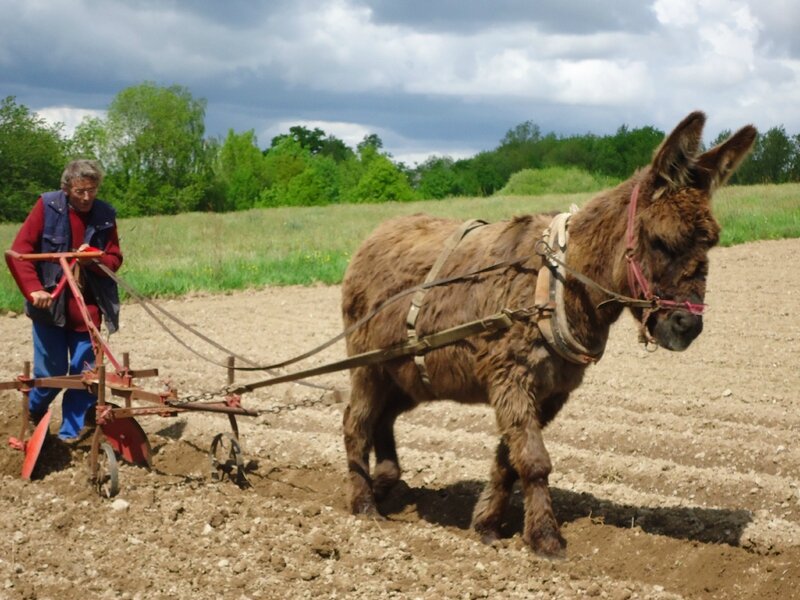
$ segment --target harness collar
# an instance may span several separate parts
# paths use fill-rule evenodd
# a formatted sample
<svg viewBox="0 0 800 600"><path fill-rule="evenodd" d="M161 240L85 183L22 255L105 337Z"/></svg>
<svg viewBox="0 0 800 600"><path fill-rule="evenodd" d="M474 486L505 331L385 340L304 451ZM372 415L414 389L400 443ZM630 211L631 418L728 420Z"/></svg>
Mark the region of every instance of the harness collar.
<svg viewBox="0 0 800 600"><path fill-rule="evenodd" d="M568 223L577 208L573 207L571 212L557 214L543 233L543 239L552 252L544 256L545 268L539 270L535 292L535 306L538 312L537 324L548 345L561 357L573 363L584 365L596 362L602 357L604 346L598 349L588 349L573 336L567 318L564 297L564 286L567 272L565 260L568 238Z"/></svg>

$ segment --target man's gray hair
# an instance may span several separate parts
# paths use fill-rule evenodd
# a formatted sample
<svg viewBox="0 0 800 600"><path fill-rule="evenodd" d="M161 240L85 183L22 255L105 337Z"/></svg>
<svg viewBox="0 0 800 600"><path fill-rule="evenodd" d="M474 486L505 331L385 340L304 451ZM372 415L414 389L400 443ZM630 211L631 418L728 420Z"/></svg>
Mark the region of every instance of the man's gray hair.
<svg viewBox="0 0 800 600"><path fill-rule="evenodd" d="M89 179L95 182L99 186L103 180L104 173L98 161L87 159L77 159L68 163L63 172L61 178L61 190L68 191L72 181L76 179Z"/></svg>

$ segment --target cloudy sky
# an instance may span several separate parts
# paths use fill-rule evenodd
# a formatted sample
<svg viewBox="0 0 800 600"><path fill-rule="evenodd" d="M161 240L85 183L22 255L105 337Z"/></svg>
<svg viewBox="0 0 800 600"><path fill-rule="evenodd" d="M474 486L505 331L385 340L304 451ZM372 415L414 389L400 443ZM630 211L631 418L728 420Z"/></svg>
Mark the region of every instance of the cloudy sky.
<svg viewBox="0 0 800 600"><path fill-rule="evenodd" d="M462 157L496 147L506 131L528 119L555 134L612 133L623 123L631 127L653 125L668 132L686 113L699 108L708 114L706 137L753 122L761 131L782 124L789 134L800 133L800 8L798 0L417 0L0 0L0 99L9 96L48 119L65 123L67 132L86 114L100 114L121 89L147 81L186 86L194 97L207 100L206 127L209 136L254 130L262 147L294 124L318 127L354 146L368 133L377 133L392 156L411 165L432 154Z"/></svg>

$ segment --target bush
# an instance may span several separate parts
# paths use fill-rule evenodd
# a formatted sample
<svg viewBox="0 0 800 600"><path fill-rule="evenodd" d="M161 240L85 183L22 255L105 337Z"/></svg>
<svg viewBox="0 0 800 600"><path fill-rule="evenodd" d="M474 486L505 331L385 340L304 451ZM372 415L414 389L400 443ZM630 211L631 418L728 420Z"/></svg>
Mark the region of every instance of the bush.
<svg viewBox="0 0 800 600"><path fill-rule="evenodd" d="M575 167L547 167L540 169L524 169L513 174L506 185L495 194L505 196L513 195L528 196L551 194L563 194L599 191L615 185L620 182L613 178L602 175L594 175Z"/></svg>

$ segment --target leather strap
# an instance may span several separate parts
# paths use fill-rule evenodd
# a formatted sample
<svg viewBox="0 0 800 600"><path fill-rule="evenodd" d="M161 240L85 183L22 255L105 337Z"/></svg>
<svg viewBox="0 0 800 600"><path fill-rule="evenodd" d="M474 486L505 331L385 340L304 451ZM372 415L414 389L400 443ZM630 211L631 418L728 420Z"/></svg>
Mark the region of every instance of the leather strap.
<svg viewBox="0 0 800 600"><path fill-rule="evenodd" d="M471 231L486 224L486 222L478 219L473 219L465 222L446 240L444 247L429 271L422 287L412 297L410 306L406 321L407 335L409 343L413 344L419 340L418 334L416 330L416 322L425 297L429 288L427 285L436 279L441 268L464 237ZM414 353L414 360L422 380L432 394L431 384L425 363L423 354Z"/></svg>
<svg viewBox="0 0 800 600"><path fill-rule="evenodd" d="M476 320L425 336L413 341L409 340L401 344L383 349L374 350L351 356L345 359L324 365L243 385L231 390L231 394L240 394L264 387L346 369L386 362L393 359L410 355L421 356L431 350L445 346L470 336L482 333L492 333L512 326L514 319L527 318L527 313L504 310L485 318Z"/></svg>

